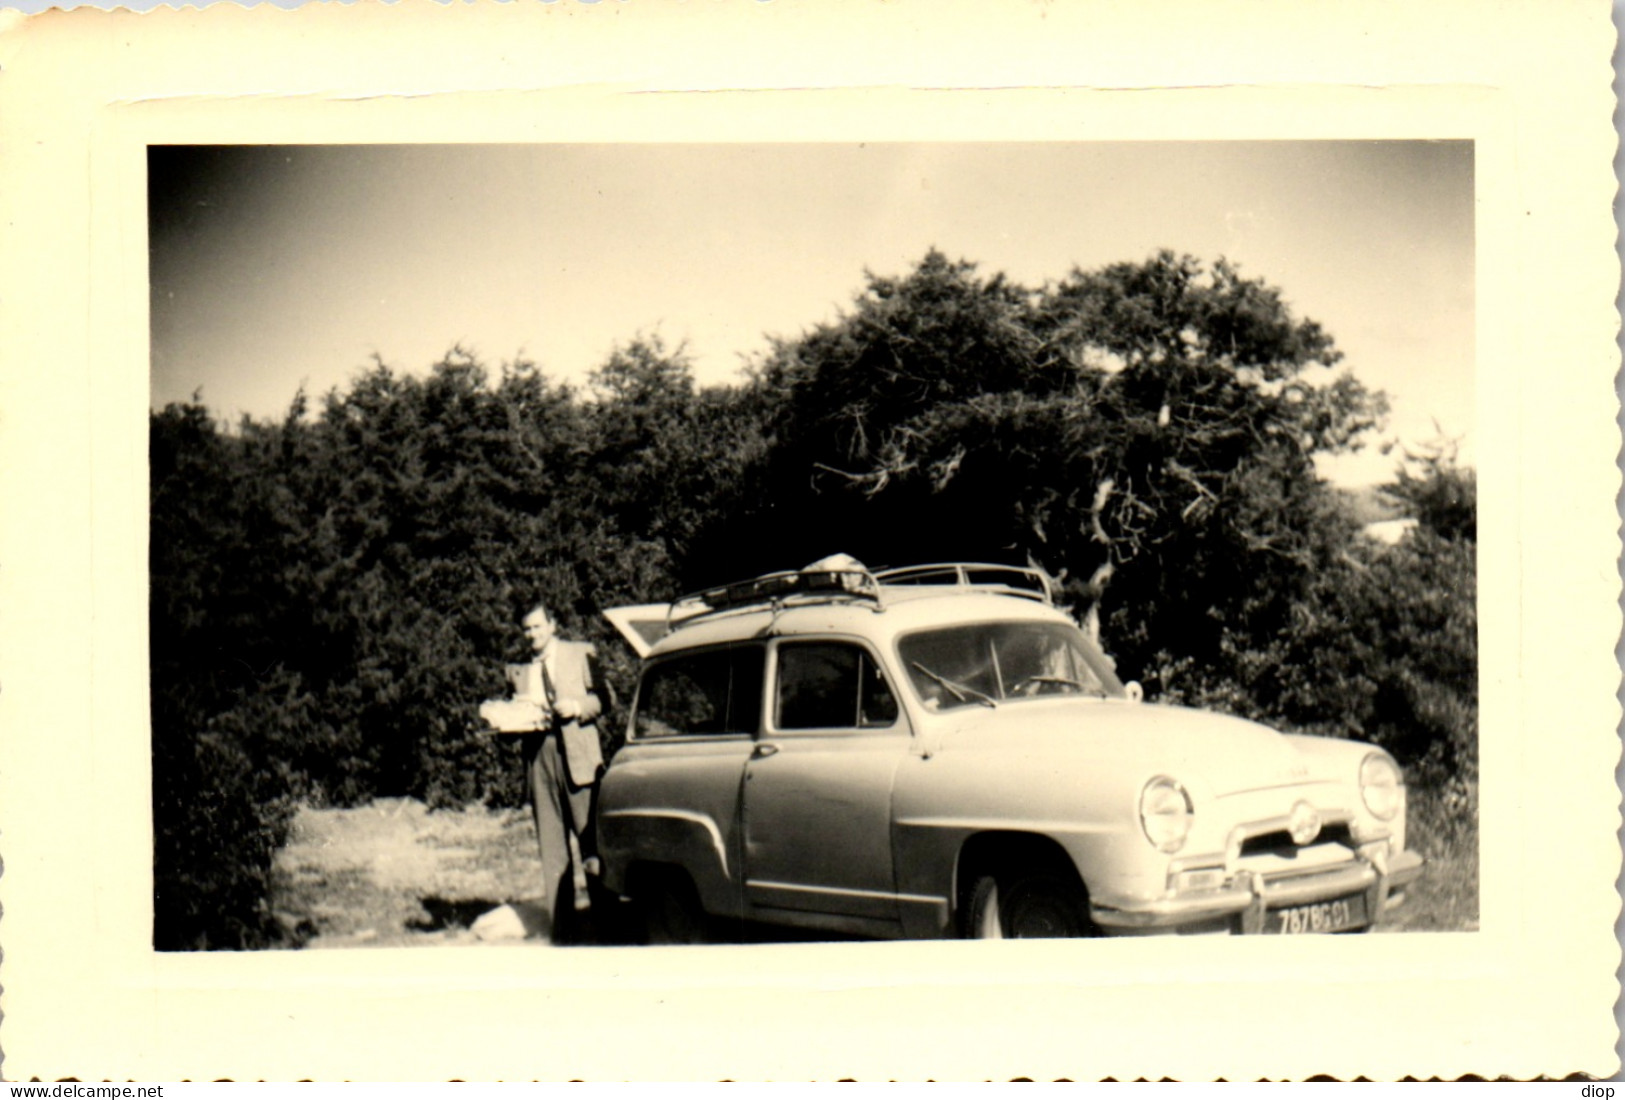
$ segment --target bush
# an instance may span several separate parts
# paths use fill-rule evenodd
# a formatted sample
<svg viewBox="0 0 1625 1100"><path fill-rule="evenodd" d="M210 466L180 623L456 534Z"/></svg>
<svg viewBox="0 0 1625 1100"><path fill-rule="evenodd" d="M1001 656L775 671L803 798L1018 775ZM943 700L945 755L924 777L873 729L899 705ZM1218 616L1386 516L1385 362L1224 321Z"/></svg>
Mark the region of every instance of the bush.
<svg viewBox="0 0 1625 1100"><path fill-rule="evenodd" d="M1408 930L1437 930L1456 931L1476 928L1479 915L1479 877L1478 782L1457 777L1433 787L1411 788L1408 810L1407 846L1421 853L1427 861L1422 882L1409 891L1410 896L1398 913L1398 926Z"/></svg>
<svg viewBox="0 0 1625 1100"><path fill-rule="evenodd" d="M310 741L310 712L297 679L268 659L282 602L275 586L265 584L279 545L265 530L263 504L246 472L243 442L221 433L200 405L172 405L151 419L151 596L149 609L153 697L154 946L161 950L260 947L276 941L280 932L266 906L272 857L285 838L291 808L289 777L298 760L282 760L284 746Z"/></svg>
<svg viewBox="0 0 1625 1100"><path fill-rule="evenodd" d="M285 843L293 802L279 792L277 782L258 769L229 732L213 731L164 737L155 746L154 814L156 829L154 860L154 947L163 950L252 949L276 943L283 935L269 908L271 868L276 851Z"/></svg>

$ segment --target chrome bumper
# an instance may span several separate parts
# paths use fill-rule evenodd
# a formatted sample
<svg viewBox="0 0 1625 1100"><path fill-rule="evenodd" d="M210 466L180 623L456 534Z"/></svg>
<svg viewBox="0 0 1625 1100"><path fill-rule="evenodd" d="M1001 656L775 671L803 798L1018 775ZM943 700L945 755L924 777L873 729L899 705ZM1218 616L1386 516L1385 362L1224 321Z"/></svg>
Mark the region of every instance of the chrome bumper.
<svg viewBox="0 0 1625 1100"><path fill-rule="evenodd" d="M1262 932L1267 911L1365 893L1367 903L1366 912L1375 925L1390 905L1392 893L1418 879L1425 861L1417 852L1405 851L1387 858L1358 855L1348 863L1305 874L1268 877L1255 872L1241 872L1231 878L1224 887L1114 905L1091 903L1091 919L1105 931L1133 931L1198 925L1240 915L1240 931L1245 934Z"/></svg>

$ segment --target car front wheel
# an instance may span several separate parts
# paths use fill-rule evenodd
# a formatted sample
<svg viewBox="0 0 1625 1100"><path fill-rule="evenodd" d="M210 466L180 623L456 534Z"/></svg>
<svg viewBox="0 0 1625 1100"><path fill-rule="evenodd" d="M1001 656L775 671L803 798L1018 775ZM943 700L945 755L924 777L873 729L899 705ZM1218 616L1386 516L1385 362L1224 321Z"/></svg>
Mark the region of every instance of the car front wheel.
<svg viewBox="0 0 1625 1100"><path fill-rule="evenodd" d="M1022 872L1002 876L984 875L975 880L966 910L964 933L969 938L999 939L1006 938L1069 938L1096 935L1097 931L1088 917L1087 900L1082 887L1062 875L1045 872Z"/></svg>

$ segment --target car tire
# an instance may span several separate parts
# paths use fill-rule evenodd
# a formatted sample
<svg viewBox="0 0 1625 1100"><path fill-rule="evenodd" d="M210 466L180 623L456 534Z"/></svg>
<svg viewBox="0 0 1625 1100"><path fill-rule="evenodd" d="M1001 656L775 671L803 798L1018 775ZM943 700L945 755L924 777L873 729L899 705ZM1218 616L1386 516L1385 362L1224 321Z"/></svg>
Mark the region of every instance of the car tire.
<svg viewBox="0 0 1625 1100"><path fill-rule="evenodd" d="M691 879L686 873L675 869L661 869L644 875L634 896L643 928L643 940L650 945L681 945L707 942L707 917Z"/></svg>
<svg viewBox="0 0 1625 1100"><path fill-rule="evenodd" d="M983 875L975 880L967 899L963 932L967 938L990 939L1015 938L1076 938L1097 935L1098 931L1088 917L1087 897L1081 886L1066 876L1048 871L1022 871L999 876Z"/></svg>

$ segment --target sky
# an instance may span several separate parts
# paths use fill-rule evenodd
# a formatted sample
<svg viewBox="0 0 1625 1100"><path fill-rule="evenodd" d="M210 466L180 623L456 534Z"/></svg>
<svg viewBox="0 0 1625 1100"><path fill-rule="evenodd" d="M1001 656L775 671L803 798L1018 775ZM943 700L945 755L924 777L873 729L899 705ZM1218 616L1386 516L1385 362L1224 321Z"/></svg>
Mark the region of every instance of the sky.
<svg viewBox="0 0 1625 1100"><path fill-rule="evenodd" d="M1031 286L1168 248L1211 263L1222 256L1279 288L1294 314L1320 322L1346 356L1340 367L1391 396L1389 437L1411 447L1443 434L1460 440L1463 461L1474 458L1474 204L1471 142L1313 142L284 146L164 146L148 150L152 407L197 396L221 419L282 417L301 386L316 398L370 368L374 354L398 372L423 373L455 343L491 365L528 358L556 380L580 383L616 346L646 333L686 347L700 383L731 382L773 335L791 337L839 315L863 289L865 273L904 275L932 248ZM1331 480L1355 486L1391 479L1397 457L1371 450L1322 467Z"/></svg>

